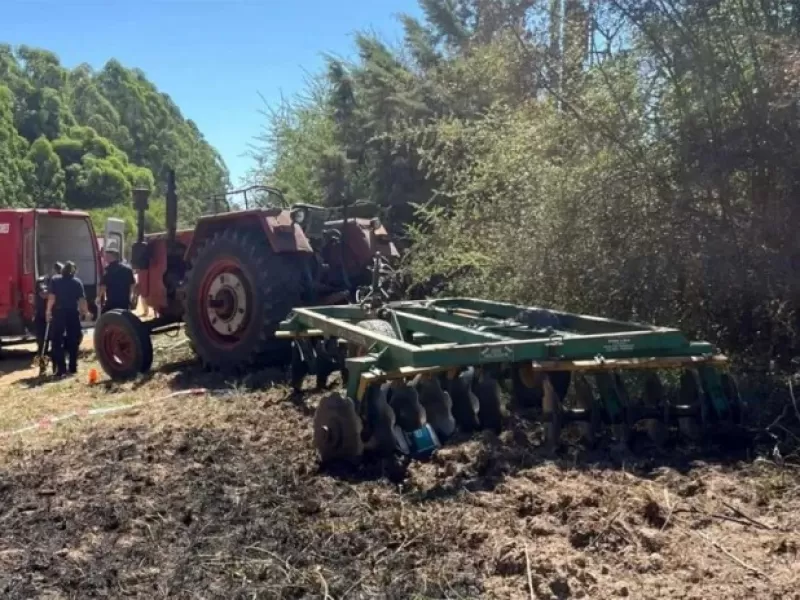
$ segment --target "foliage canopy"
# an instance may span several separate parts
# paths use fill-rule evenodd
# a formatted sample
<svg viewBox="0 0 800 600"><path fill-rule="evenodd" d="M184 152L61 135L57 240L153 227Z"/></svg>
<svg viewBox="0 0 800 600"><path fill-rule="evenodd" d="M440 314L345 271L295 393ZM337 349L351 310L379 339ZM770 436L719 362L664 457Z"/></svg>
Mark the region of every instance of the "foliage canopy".
<svg viewBox="0 0 800 600"><path fill-rule="evenodd" d="M717 342L725 349L785 363L800 352L800 171L798 103L800 88L800 8L795 0L737 1L621 0L419 0L425 19L402 18L406 38L396 49L367 33L356 36L357 59L350 64L332 57L306 93L270 113L258 155L261 167L255 176L286 188L292 200L336 203L365 197L385 207L395 232L404 231L410 246L408 268L421 291L442 280L451 293L466 293L677 326Z"/></svg>
<svg viewBox="0 0 800 600"><path fill-rule="evenodd" d="M163 185L168 168L175 168L182 201L180 214L183 221L190 222L206 209L206 198L227 188L228 172L219 154L206 140L192 121L185 119L169 96L158 91L140 70L124 68L117 60L110 60L99 72L84 64L70 70L61 65L56 55L46 50L22 46L0 45L0 206L15 207L36 206L90 210L98 226L106 216L123 216L133 229L134 213L131 203L131 189L140 185L154 191L149 223L154 229L163 228Z"/></svg>

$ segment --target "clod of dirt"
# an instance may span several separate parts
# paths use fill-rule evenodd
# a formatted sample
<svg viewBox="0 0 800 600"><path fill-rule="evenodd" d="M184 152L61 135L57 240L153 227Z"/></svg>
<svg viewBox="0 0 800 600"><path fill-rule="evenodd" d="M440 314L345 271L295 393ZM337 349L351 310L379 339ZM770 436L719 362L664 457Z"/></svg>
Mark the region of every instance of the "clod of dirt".
<svg viewBox="0 0 800 600"><path fill-rule="evenodd" d="M121 523L119 518L116 512L112 511L107 514L104 522L103 527L106 531L114 531L119 529Z"/></svg>
<svg viewBox="0 0 800 600"><path fill-rule="evenodd" d="M504 552L495 564L495 573L502 576L520 575L526 572L526 560L524 554L517 549L512 548Z"/></svg>
<svg viewBox="0 0 800 600"><path fill-rule="evenodd" d="M488 534L486 532L478 531L474 531L470 532L465 533L466 544L469 549L475 550L479 548L485 541L488 537Z"/></svg>
<svg viewBox="0 0 800 600"><path fill-rule="evenodd" d="M664 538L660 531L643 528L638 533L643 547L647 550L652 553L660 551L664 545Z"/></svg>
<svg viewBox="0 0 800 600"><path fill-rule="evenodd" d="M541 516L535 516L537 517L532 517L527 520L526 527L527 532L533 537L543 537L556 535L558 532L557 528L553 525L545 518Z"/></svg>
<svg viewBox="0 0 800 600"><path fill-rule="evenodd" d="M526 493L519 498L517 512L518 516L522 518L542 514L544 507L542 500L530 493Z"/></svg>
<svg viewBox="0 0 800 600"><path fill-rule="evenodd" d="M678 488L677 492L680 496L685 498L692 497L703 491L705 486L701 481L697 480L691 480Z"/></svg>
<svg viewBox="0 0 800 600"><path fill-rule="evenodd" d="M137 455L137 444L131 440L120 445L118 449L117 456L117 460L123 460L130 457Z"/></svg>
<svg viewBox="0 0 800 600"><path fill-rule="evenodd" d="M586 496L581 499L580 504L581 506L589 508L595 508L599 507L599 498L592 496Z"/></svg>
<svg viewBox="0 0 800 600"><path fill-rule="evenodd" d="M298 510L301 514L309 516L311 515L318 514L321 510L321 505L319 501L312 499L310 499L303 502L298 506Z"/></svg>
<svg viewBox="0 0 800 600"><path fill-rule="evenodd" d="M622 597L628 597L630 592L629 593L629 588L627 584L622 582L617 585L615 592L617 596Z"/></svg>
<svg viewBox="0 0 800 600"><path fill-rule="evenodd" d="M773 554L794 554L794 555L798 554L798 545L797 541L783 538L771 544L770 552Z"/></svg>
<svg viewBox="0 0 800 600"><path fill-rule="evenodd" d="M550 582L549 585L551 591L556 597L560 599L565 598L569 598L572 592L568 582L564 577L558 577Z"/></svg>
<svg viewBox="0 0 800 600"><path fill-rule="evenodd" d="M568 539L571 545L577 549L583 549L590 545L591 541L596 538L598 534L595 523L583 520L579 520L570 524L569 535Z"/></svg>
<svg viewBox="0 0 800 600"><path fill-rule="evenodd" d="M660 554L656 553L652 553L648 558L648 562L647 567L649 571L655 572L659 571L663 568L664 564L664 559Z"/></svg>
<svg viewBox="0 0 800 600"><path fill-rule="evenodd" d="M664 527L666 523L666 518L663 513L661 506L654 500L650 499L645 504L642 511L643 516L646 522L651 526L655 528L660 529Z"/></svg>

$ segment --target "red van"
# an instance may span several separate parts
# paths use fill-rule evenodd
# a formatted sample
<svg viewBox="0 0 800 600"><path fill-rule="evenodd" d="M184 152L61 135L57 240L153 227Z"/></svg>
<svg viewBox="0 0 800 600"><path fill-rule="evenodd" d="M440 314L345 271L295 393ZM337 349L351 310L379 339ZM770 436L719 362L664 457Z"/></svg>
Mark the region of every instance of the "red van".
<svg viewBox="0 0 800 600"><path fill-rule="evenodd" d="M33 325L37 277L50 275L54 262L72 260L76 264L79 278L83 281L90 309L96 317L95 297L102 270L101 253L98 247L98 240L89 215L84 212L47 209L0 209L0 346L26 342L35 337Z"/></svg>

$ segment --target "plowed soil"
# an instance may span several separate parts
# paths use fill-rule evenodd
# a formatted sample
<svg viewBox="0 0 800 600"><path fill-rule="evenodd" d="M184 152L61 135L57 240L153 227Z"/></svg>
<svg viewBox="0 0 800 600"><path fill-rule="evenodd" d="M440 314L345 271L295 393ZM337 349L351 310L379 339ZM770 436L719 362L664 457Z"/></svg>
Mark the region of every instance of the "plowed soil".
<svg viewBox="0 0 800 600"><path fill-rule="evenodd" d="M479 436L449 445L428 463L413 463L404 484L391 483L375 468L352 473L320 473L311 444L311 416L317 395L293 398L283 386L249 390L237 382L224 393L174 398L103 418L75 420L52 428L0 439L0 598L531 598L800 598L800 470L765 460L734 460L683 452L661 461L651 458L624 463L603 454L553 460L539 450L538 426L510 417L504 434ZM53 398L63 398L64 410L158 398L175 389L215 383L191 364L127 386L86 386L83 375L72 381L39 385L25 380L3 387L11 416L16 402L25 404L26 421L39 398L51 413ZM4 429L20 426L6 414ZM158 360L176 359L173 351Z"/></svg>

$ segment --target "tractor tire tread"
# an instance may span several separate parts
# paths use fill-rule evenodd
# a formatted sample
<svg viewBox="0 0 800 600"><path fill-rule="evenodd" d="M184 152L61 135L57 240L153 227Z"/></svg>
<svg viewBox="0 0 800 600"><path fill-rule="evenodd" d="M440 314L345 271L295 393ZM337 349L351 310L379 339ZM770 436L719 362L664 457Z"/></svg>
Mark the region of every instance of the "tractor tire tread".
<svg viewBox="0 0 800 600"><path fill-rule="evenodd" d="M130 311L119 309L114 309L100 316L94 328L94 345L96 356L101 367L110 378L117 381L131 379L148 370L152 364L153 354L152 342L149 333L144 325L138 317ZM134 344L135 358L129 368L120 368L114 364L112 358L104 353L105 346L101 340L107 324L115 324L128 331Z"/></svg>
<svg viewBox="0 0 800 600"><path fill-rule="evenodd" d="M280 254L273 252L263 232L241 231L229 228L210 236L201 246L193 258L186 279L187 298L195 299L199 293L203 276L220 255L231 256L237 259L246 273L252 276L250 283L255 305L261 307L254 310L254 322L242 336L246 339L232 349L224 349L205 337L197 303L188 300L185 315L186 331L192 345L206 367L213 370L239 372L270 356L280 345L290 351L291 344L275 339L274 334L281 321L286 318L294 307L301 303L303 280L298 275L301 256L294 254ZM292 355L287 351L287 363Z"/></svg>

